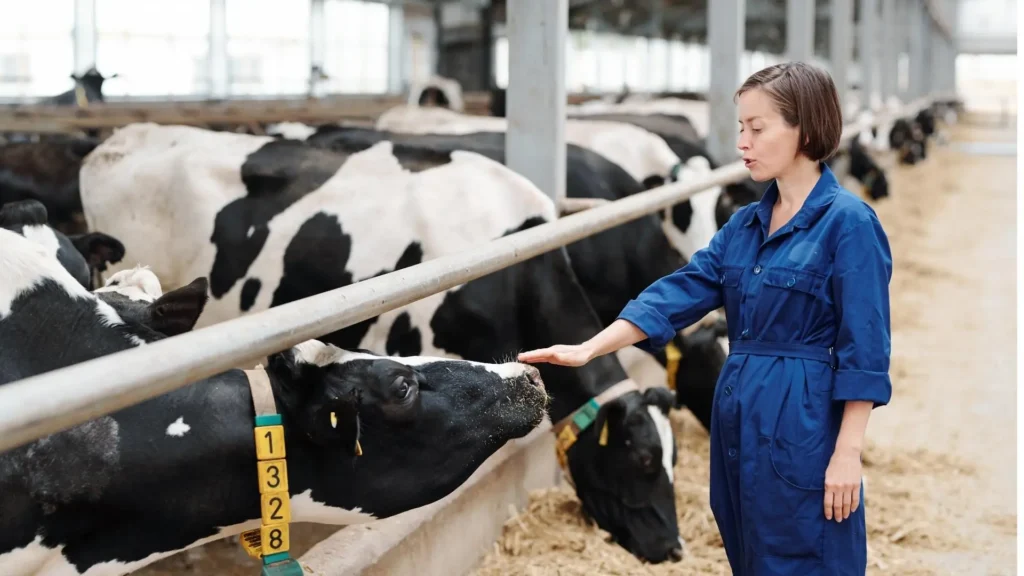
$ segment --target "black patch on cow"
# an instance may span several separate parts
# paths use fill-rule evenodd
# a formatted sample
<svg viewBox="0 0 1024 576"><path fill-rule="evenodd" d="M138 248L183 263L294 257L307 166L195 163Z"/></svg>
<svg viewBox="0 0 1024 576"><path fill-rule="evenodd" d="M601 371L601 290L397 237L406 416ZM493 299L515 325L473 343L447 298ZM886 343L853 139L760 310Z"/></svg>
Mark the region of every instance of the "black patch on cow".
<svg viewBox="0 0 1024 576"><path fill-rule="evenodd" d="M388 355L409 356L416 356L422 353L422 338L420 330L412 326L410 315L406 312L402 312L395 320L390 329L386 344L386 352Z"/></svg>
<svg viewBox="0 0 1024 576"><path fill-rule="evenodd" d="M245 274L262 249L269 235L268 222L304 196L318 189L338 171L348 157L325 150L309 147L298 141L281 140L269 142L248 156L241 167L241 178L247 189L246 196L232 201L217 214L211 240L216 246L216 257L210 274L211 294L218 299L228 292Z"/></svg>
<svg viewBox="0 0 1024 576"><path fill-rule="evenodd" d="M261 288L261 281L256 278L248 278L243 285L240 296L240 307L242 311L248 311L253 306Z"/></svg>
<svg viewBox="0 0 1024 576"><path fill-rule="evenodd" d="M690 201L686 201L675 205L671 208L672 224L681 231L685 233L688 229L692 221L694 211Z"/></svg>
<svg viewBox="0 0 1024 576"><path fill-rule="evenodd" d="M423 259L423 252L421 244L418 242L412 242L407 247L396 263L395 270L403 269L421 263Z"/></svg>
<svg viewBox="0 0 1024 576"><path fill-rule="evenodd" d="M352 239L343 230L336 216L319 212L303 223L285 250L283 272L279 286L275 291L271 303L272 307L318 294L351 284L368 278L356 278L346 269L352 248ZM375 317L320 337L319 340L347 349L357 348L371 327L379 319ZM409 244L399 258L395 270L420 263L423 256L422 247L417 241ZM369 277L382 275L394 270L382 270Z"/></svg>

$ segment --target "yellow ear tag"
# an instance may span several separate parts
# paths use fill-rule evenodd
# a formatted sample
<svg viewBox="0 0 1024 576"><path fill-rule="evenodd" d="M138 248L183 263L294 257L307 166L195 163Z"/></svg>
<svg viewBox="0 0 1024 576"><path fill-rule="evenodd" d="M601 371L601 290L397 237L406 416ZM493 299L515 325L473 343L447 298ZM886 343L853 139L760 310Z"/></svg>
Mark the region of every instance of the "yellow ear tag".
<svg viewBox="0 0 1024 576"><path fill-rule="evenodd" d="M356 440L355 449L355 455L360 457L363 453L361 446L358 440Z"/></svg>
<svg viewBox="0 0 1024 576"><path fill-rule="evenodd" d="M337 417L335 412L331 412L330 414L330 418L332 430L337 428Z"/></svg>
<svg viewBox="0 0 1024 576"><path fill-rule="evenodd" d="M599 445L606 446L608 441L608 425L607 420L603 426L600 434L599 441Z"/></svg>

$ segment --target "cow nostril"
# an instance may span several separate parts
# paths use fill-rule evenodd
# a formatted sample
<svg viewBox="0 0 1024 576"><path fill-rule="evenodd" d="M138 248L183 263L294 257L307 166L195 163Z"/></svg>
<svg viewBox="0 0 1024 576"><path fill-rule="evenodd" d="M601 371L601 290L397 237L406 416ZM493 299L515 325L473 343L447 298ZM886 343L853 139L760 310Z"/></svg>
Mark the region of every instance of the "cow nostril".
<svg viewBox="0 0 1024 576"><path fill-rule="evenodd" d="M669 553L669 559L673 562L678 562L682 561L683 557L683 550L680 546L672 549Z"/></svg>

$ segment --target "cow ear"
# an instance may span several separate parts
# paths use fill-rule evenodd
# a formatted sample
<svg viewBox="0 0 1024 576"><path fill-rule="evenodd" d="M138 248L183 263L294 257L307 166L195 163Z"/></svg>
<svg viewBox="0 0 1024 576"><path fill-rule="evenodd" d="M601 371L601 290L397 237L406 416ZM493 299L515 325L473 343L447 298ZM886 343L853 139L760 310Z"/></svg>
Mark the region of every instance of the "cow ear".
<svg viewBox="0 0 1024 576"><path fill-rule="evenodd" d="M125 251L124 245L117 239L104 233L95 232L83 234L67 236L79 252L85 257L91 269L102 271L106 270L107 263L117 263L124 257Z"/></svg>
<svg viewBox="0 0 1024 576"><path fill-rule="evenodd" d="M598 413L593 426L598 434L598 442L599 446L607 446L610 440L612 430L619 430L625 415L626 406L620 397L602 406Z"/></svg>
<svg viewBox="0 0 1024 576"><path fill-rule="evenodd" d="M81 138L77 138L69 144L67 149L70 156L75 160L82 160L99 145L99 141L94 139Z"/></svg>
<svg viewBox="0 0 1024 576"><path fill-rule="evenodd" d="M308 436L313 443L325 448L339 449L349 456L359 456L363 453L360 441L360 424L357 403L350 400L333 400L316 407L307 414L312 420L303 423L303 427L306 431Z"/></svg>
<svg viewBox="0 0 1024 576"><path fill-rule="evenodd" d="M46 225L48 218L47 210L43 204L36 200L22 200L4 204L0 209L0 227L12 230L16 230L28 225Z"/></svg>
<svg viewBox="0 0 1024 576"><path fill-rule="evenodd" d="M643 392L644 403L651 406L656 406L664 415L668 416L676 400L675 395L672 391L665 387L661 386L654 386L647 389Z"/></svg>
<svg viewBox="0 0 1024 576"><path fill-rule="evenodd" d="M172 336L191 331L201 315L208 300L208 280L204 277L200 277L184 287L167 292L148 306L149 314L150 328L168 336Z"/></svg>

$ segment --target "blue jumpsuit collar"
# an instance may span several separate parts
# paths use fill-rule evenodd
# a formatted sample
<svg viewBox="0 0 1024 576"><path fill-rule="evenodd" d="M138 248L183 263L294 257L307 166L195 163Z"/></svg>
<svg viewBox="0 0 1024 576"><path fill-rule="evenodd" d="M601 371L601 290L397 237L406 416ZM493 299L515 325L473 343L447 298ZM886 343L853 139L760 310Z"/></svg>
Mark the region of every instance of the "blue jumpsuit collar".
<svg viewBox="0 0 1024 576"><path fill-rule="evenodd" d="M791 220L792 228L806 228L815 222L834 200L840 188L838 180L827 164L819 161L820 176L801 208ZM766 227L770 224L773 207L778 197L778 188L777 183L774 179L767 188L756 208L752 211L744 224L748 226L752 225L755 219L760 220L761 224Z"/></svg>

